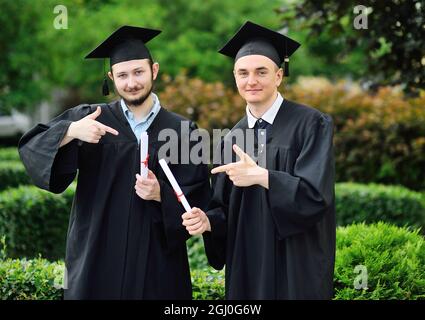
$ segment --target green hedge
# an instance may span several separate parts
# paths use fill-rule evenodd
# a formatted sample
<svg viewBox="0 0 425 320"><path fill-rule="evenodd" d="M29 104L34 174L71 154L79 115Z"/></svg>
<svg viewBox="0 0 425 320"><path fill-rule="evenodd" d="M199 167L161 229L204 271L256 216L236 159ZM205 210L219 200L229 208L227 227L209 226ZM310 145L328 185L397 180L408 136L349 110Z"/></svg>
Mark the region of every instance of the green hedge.
<svg viewBox="0 0 425 320"><path fill-rule="evenodd" d="M223 300L225 296L225 289L224 270L219 271L215 270L211 267L207 267L206 269L192 269L191 273L192 285L192 295L193 299L198 300Z"/></svg>
<svg viewBox="0 0 425 320"><path fill-rule="evenodd" d="M423 231L425 226L425 197L421 193L412 191L400 186L388 186L373 184L366 185L351 183L338 183L336 186L336 207L337 221L338 225L347 225L356 222L364 222L369 223L383 221L391 223L401 227L407 226L416 227L422 227Z"/></svg>
<svg viewBox="0 0 425 320"><path fill-rule="evenodd" d="M224 270L218 271L209 266L207 258L205 254L204 245L202 236L192 236L187 242L187 246L189 262L191 273L193 292L193 299L198 300L211 300L224 299L225 292L224 291Z"/></svg>
<svg viewBox="0 0 425 320"><path fill-rule="evenodd" d="M62 195L54 195L32 186L22 187L0 192L0 235L6 233L10 250L13 257L35 257L40 253L45 257L51 259L58 259L63 258L66 234L74 187L68 190ZM400 226L420 227L425 225L424 220L425 215L424 194L410 191L402 187L375 185L364 185L349 183L336 184L336 202L337 220L339 225L346 225L356 222L376 222L382 220ZM188 242L188 252L191 269L203 269L209 266L204 252L202 237L192 237ZM19 230L19 234L15 231Z"/></svg>
<svg viewBox="0 0 425 320"><path fill-rule="evenodd" d="M63 284L64 264L62 261L54 262L49 262L47 259L37 258L31 260L23 259L14 259L6 258L4 239L3 237L3 248L0 252L0 300L59 300L63 298L63 292L62 288ZM199 300L215 300L224 298L224 271L216 271L209 267L204 270L192 270L191 276L193 291L193 298Z"/></svg>
<svg viewBox="0 0 425 320"><path fill-rule="evenodd" d="M57 262L50 262L44 259L40 259L26 260L27 259L18 260L8 259L0 262L0 300L57 300L62 299L63 293L61 286L63 282L63 263Z"/></svg>
<svg viewBox="0 0 425 320"><path fill-rule="evenodd" d="M371 225L357 224L346 227L339 227L337 231L337 247L334 283L336 300L369 299L425 299L425 240L417 231L413 232L403 228L379 222ZM0 254L0 299L62 299L62 293L61 289L63 274L63 262L49 262L43 259L25 260L2 259ZM224 271L215 271L209 268L201 270L192 270L193 299L224 299ZM362 266L364 276L367 271L367 279L359 280L360 274L355 270L357 266Z"/></svg>
<svg viewBox="0 0 425 320"><path fill-rule="evenodd" d="M63 261L55 262L50 262L44 259L38 258L32 260L22 259L12 259L0 260L0 300L59 300L63 298L63 289L62 291L64 266ZM193 299L200 300L213 300L224 299L224 271L219 272L214 270L210 272L195 270L191 272L193 292Z"/></svg>
<svg viewBox="0 0 425 320"><path fill-rule="evenodd" d="M21 185L25 185L32 184L30 177L28 176L22 163L17 161L0 161L0 191L8 188L15 187Z"/></svg>
<svg viewBox="0 0 425 320"><path fill-rule="evenodd" d="M0 148L0 161L20 161L18 150L16 147L12 147L8 148Z"/></svg>
<svg viewBox="0 0 425 320"><path fill-rule="evenodd" d="M75 186L73 185L60 195L57 195L40 189L34 186L22 186L18 188L8 189L0 193L0 235L6 235L9 257L35 257L39 254L46 258L56 260L64 257L66 237L70 211L75 190Z"/></svg>
<svg viewBox="0 0 425 320"><path fill-rule="evenodd" d="M192 236L187 242L187 249L188 253L189 263L191 270L197 269L202 270L206 269L209 266L207 258L205 253L203 240L202 236Z"/></svg>
<svg viewBox="0 0 425 320"><path fill-rule="evenodd" d="M346 227L339 227L337 234L337 248L334 283L335 287L335 299L341 300L354 299L368 299L378 300L397 299L401 300L408 299L425 299L425 240L417 231L413 231L380 222L372 225L359 224ZM361 273L365 275L367 271L367 282L360 280ZM356 266L365 266L363 270L355 270ZM368 286L362 288L361 284Z"/></svg>
<svg viewBox="0 0 425 320"><path fill-rule="evenodd" d="M381 87L375 92L368 92L360 88L358 84L352 83L342 80L335 83L323 78L311 78L299 77L296 84L289 88L285 87L285 98L315 107L333 117L335 127L334 144L335 148L336 180L340 182L351 181L366 183L371 182L404 186L414 190L425 190L425 95L423 90L417 97L410 97L405 95L396 87Z"/></svg>

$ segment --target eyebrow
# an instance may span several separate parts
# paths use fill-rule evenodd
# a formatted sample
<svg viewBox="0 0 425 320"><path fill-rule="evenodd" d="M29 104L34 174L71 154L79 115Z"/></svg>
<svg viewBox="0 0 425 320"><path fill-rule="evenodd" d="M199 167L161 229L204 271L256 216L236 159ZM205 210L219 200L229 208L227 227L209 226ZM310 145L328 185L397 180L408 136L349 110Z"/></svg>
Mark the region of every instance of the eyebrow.
<svg viewBox="0 0 425 320"><path fill-rule="evenodd" d="M260 67L259 67L255 69L257 71L268 70L268 68L264 66ZM244 72L248 71L247 69L243 68L239 69L237 69L237 72Z"/></svg>
<svg viewBox="0 0 425 320"><path fill-rule="evenodd" d="M133 68L132 72L137 71L141 71L145 69L142 67L138 67L134 69ZM118 76L122 75L127 74L127 71L121 71L123 72L118 72L117 75Z"/></svg>

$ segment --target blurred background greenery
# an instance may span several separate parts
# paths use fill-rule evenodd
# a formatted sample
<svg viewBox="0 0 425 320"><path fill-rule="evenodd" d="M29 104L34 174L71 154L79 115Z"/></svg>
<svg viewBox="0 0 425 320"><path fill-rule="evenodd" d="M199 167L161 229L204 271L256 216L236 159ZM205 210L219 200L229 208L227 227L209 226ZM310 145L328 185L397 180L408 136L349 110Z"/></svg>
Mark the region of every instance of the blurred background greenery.
<svg viewBox="0 0 425 320"><path fill-rule="evenodd" d="M0 119L19 110L30 116L32 123L50 118L64 110L82 103L97 103L117 99L114 95L104 98L101 93L104 65L103 61L83 60L84 56L112 32L122 25L144 26L164 30L148 46L161 67L155 91L159 94L162 105L195 121L211 133L213 129L230 128L244 115L245 103L236 92L232 72L232 61L216 52L246 19L287 34L301 43L301 47L291 59L289 78L285 78L280 90L286 98L309 105L332 115L335 124L336 196L338 230L335 284L335 299L425 299L425 246L424 242L425 206L425 0L362 1L367 11L367 29L356 29L352 23L364 11L353 13L358 1L266 0L208 0L200 1L166 0L64 0L60 1L0 0ZM61 195L49 194L32 186L17 153L16 144L22 132L18 132L13 136L0 136L0 234L3 244L0 248L0 299L60 299L62 292L56 285L63 274L63 258L68 217L75 185ZM217 272L208 267L201 238L197 237L187 242L195 299L215 299L223 297L223 271ZM369 288L358 290L353 287L354 267L363 264L370 270ZM60 14L54 8L60 4L67 9L68 29L56 29L53 22Z"/></svg>
<svg viewBox="0 0 425 320"><path fill-rule="evenodd" d="M86 54L117 28L125 24L151 27L163 30L162 34L149 44L154 57L161 65L161 74L175 77L183 72L190 78L198 78L207 82L219 81L232 88L233 84L231 60L217 54L217 50L247 19L277 30L282 30L303 44L291 60L291 83L299 76L324 76L330 79L349 78L386 84L402 83L410 90L424 85L424 28L424 1L367 1L373 10L368 17L368 29L357 30L353 27L355 1L240 0L236 1L216 0L203 1L167 0L150 1L146 0L64 0L59 3L67 8L68 29L55 29L53 23L62 11L53 12L58 3L54 0L33 1L27 0L0 0L0 23L2 30L0 37L0 110L21 109L35 109L41 101L52 99L52 91L60 89L65 91L59 109L67 108L82 102L99 102L103 100L100 89L103 75L103 61L83 60ZM157 84L158 91L163 88L163 81Z"/></svg>

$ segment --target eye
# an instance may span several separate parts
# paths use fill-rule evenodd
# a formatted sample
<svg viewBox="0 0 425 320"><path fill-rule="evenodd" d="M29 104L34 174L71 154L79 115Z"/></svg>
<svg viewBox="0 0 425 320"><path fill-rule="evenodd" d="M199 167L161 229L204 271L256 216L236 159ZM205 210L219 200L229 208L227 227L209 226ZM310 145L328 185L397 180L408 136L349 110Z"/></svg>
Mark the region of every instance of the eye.
<svg viewBox="0 0 425 320"><path fill-rule="evenodd" d="M119 76L118 74L118 78L123 79L125 79L126 75L124 74L120 74Z"/></svg>
<svg viewBox="0 0 425 320"><path fill-rule="evenodd" d="M268 72L264 70L260 70L262 71L259 71L259 75L261 76L265 76L267 73Z"/></svg>
<svg viewBox="0 0 425 320"><path fill-rule="evenodd" d="M144 72L140 70L136 71L135 74L139 76L140 75Z"/></svg>

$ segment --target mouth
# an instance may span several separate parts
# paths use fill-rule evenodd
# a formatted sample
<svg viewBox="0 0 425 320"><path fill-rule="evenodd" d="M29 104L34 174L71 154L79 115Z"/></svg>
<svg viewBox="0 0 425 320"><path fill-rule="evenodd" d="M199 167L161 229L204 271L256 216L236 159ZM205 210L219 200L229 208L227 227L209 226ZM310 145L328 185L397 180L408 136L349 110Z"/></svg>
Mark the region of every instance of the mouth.
<svg viewBox="0 0 425 320"><path fill-rule="evenodd" d="M142 91L141 90L137 90L135 91L127 92L128 94L133 96L138 94Z"/></svg>
<svg viewBox="0 0 425 320"><path fill-rule="evenodd" d="M250 89L248 90L245 91L249 93L255 93L260 92L263 90L261 89Z"/></svg>

